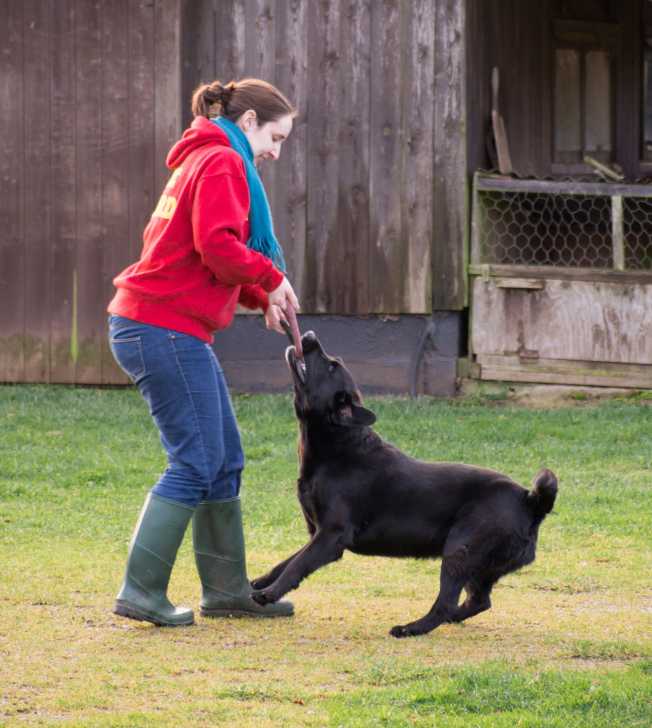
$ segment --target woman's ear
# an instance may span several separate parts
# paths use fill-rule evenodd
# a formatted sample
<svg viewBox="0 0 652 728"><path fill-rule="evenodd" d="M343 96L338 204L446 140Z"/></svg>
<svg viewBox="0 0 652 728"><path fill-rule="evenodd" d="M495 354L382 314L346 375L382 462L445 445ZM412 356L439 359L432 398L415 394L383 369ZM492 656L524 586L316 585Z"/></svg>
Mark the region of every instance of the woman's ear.
<svg viewBox="0 0 652 728"><path fill-rule="evenodd" d="M248 109L239 117L238 121L238 125L245 132L253 130L257 124L257 116L256 111L252 109Z"/></svg>

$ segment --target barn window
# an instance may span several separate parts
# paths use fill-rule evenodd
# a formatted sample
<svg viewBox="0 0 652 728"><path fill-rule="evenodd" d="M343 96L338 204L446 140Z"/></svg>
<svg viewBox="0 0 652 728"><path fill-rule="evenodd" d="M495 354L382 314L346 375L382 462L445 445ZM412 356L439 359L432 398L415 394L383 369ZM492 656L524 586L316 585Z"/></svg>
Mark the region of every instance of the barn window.
<svg viewBox="0 0 652 728"><path fill-rule="evenodd" d="M642 125L643 136L642 141L642 156L645 161L652 161L652 2L648 0L644 3L643 30L644 34L643 51L643 86Z"/></svg>
<svg viewBox="0 0 652 728"><path fill-rule="evenodd" d="M554 171L572 171L583 163L584 156L589 155L603 162L612 162L614 157L614 134L615 102L614 83L618 27L612 24L576 21L555 21L554 56L553 152Z"/></svg>

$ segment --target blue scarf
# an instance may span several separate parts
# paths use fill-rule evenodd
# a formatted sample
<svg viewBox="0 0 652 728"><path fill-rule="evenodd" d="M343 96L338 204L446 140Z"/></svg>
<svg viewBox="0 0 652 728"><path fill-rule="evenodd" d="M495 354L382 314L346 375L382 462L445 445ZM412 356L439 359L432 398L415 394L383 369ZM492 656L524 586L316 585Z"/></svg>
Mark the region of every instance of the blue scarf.
<svg viewBox="0 0 652 728"><path fill-rule="evenodd" d="M265 190L255 165L252 148L244 132L234 123L224 117L220 117L212 120L228 137L231 147L240 155L244 162L250 197L250 236L246 246L261 253L272 261L276 267L285 273L286 265L282 249L274 233L270 207Z"/></svg>

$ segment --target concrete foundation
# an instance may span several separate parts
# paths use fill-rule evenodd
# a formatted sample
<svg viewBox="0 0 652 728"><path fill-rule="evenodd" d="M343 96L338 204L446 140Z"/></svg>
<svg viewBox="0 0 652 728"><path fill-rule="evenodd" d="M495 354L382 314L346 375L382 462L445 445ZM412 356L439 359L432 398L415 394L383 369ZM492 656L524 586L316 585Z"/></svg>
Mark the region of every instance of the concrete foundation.
<svg viewBox="0 0 652 728"><path fill-rule="evenodd" d="M313 329L328 353L342 357L363 394L423 394L448 397L457 394L457 361L464 353L465 340L463 315L459 312L443 311L432 315L366 316L299 315L299 323L302 333ZM263 317L255 315L238 315L229 329L216 335L214 347L232 390L238 392L286 392L291 390L291 379L283 356L288 343L287 338L266 330Z"/></svg>

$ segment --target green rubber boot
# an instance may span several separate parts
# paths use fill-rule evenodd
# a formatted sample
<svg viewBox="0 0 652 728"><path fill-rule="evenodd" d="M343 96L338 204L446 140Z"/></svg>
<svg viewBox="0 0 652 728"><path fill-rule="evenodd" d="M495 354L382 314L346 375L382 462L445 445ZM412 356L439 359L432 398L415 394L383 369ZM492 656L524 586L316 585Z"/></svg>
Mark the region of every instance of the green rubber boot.
<svg viewBox="0 0 652 728"><path fill-rule="evenodd" d="M260 606L251 597L251 587L246 573L245 550L240 499L237 497L229 500L200 503L195 512L193 520L193 539L196 562L202 585L201 615L207 617L241 616L264 617L292 616L294 610L292 602L286 601Z"/></svg>
<svg viewBox="0 0 652 728"><path fill-rule="evenodd" d="M124 581L113 610L115 614L137 620L150 622L159 626L172 626L191 625L194 621L193 610L186 608L178 608L171 604L166 595L172 569L188 523L194 511L191 507L165 499L150 493L145 502L131 541Z"/></svg>

